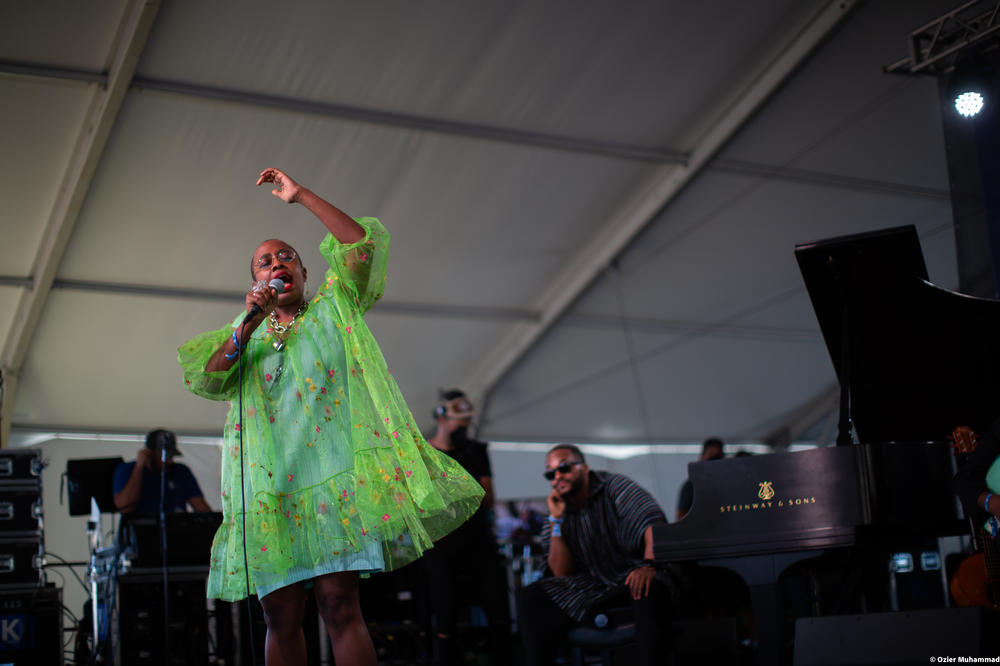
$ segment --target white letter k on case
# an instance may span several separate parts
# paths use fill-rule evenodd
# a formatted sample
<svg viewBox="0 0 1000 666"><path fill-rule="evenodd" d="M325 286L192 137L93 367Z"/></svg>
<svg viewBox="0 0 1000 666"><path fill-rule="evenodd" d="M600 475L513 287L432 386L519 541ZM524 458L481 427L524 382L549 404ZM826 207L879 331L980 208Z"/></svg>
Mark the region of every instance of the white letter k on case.
<svg viewBox="0 0 1000 666"><path fill-rule="evenodd" d="M19 644L22 638L23 628L20 627L21 623L21 618L4 618L0 624L0 642L6 643Z"/></svg>

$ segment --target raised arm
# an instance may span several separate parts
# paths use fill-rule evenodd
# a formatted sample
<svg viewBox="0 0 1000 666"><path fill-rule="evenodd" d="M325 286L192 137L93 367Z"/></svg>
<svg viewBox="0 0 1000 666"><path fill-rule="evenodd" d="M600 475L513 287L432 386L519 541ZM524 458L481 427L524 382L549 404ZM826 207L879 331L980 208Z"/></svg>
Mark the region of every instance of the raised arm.
<svg viewBox="0 0 1000 666"><path fill-rule="evenodd" d="M113 498L115 504L121 513L133 512L138 505L142 495L143 477L144 470L152 467L152 450L144 447L138 451L135 464L130 475L122 488L114 493Z"/></svg>
<svg viewBox="0 0 1000 666"><path fill-rule="evenodd" d="M549 550L547 561L549 568L556 577L572 575L574 568L574 561L569 547L561 533L561 528L565 510L565 501L554 489L547 498L550 520L550 529Z"/></svg>
<svg viewBox="0 0 1000 666"><path fill-rule="evenodd" d="M363 228L349 216L339 209L323 199L307 188L301 186L283 172L275 168L266 168L260 175L257 181L258 186L267 183L272 183L276 186L272 191L273 195L288 203L297 203L302 205L315 215L340 243L349 244L361 240L365 235Z"/></svg>

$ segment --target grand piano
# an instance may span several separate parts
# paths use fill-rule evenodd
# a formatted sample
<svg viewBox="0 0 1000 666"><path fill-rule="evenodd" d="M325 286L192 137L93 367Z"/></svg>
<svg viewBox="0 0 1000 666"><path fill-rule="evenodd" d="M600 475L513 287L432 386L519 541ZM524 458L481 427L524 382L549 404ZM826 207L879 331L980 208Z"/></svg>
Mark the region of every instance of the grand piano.
<svg viewBox="0 0 1000 666"><path fill-rule="evenodd" d="M1000 411L1000 302L963 295L930 284L915 228L909 226L798 245L795 254L841 386L840 419L837 446L689 464L688 470L694 491L694 504L683 521L654 528L654 558L661 562L691 561L728 568L742 576L750 590L761 664L777 664L787 659L787 634L782 627L777 581L788 565L844 548L876 553L912 540L963 533L966 529L953 494L949 434L961 424L983 433Z"/></svg>

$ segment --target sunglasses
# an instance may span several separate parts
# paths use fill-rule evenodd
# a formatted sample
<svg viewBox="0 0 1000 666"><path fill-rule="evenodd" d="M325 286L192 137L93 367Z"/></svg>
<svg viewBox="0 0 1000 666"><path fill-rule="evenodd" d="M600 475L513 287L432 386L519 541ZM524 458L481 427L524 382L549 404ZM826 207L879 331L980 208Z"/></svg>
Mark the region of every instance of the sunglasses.
<svg viewBox="0 0 1000 666"><path fill-rule="evenodd" d="M567 474L574 466L584 464L575 460L574 462L563 462L553 469L546 470L543 474L544 478L550 481L554 480L556 473Z"/></svg>

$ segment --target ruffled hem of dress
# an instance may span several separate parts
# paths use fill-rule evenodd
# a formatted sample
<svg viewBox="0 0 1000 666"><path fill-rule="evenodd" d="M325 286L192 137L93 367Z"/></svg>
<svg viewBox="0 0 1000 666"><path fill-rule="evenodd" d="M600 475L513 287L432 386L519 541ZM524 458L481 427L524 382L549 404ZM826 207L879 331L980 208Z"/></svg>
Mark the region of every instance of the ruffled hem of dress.
<svg viewBox="0 0 1000 666"><path fill-rule="evenodd" d="M250 565L251 595L256 587L253 580L255 572L264 572L269 579L298 567L314 567L338 557L349 558L374 543L380 544L384 571L397 569L417 559L437 541L466 521L479 507L484 491L463 469L448 458L443 461L435 459L428 469L407 478L401 466L385 468L393 457L375 453L363 466L366 471L362 474L344 472L332 477L320 485L286 494L258 493L248 504L246 560ZM224 520L213 542L208 597L233 601L246 596L243 543L242 513L234 512Z"/></svg>

